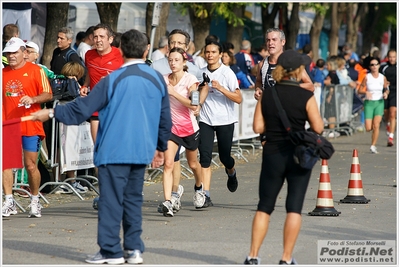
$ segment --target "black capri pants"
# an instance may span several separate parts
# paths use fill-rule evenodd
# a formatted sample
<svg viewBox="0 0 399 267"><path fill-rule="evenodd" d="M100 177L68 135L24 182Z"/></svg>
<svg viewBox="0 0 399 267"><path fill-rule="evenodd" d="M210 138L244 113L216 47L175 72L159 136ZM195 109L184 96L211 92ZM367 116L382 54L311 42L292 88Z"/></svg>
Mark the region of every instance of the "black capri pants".
<svg viewBox="0 0 399 267"><path fill-rule="evenodd" d="M311 170L304 169L294 162L293 155L294 151L294 147L273 154L267 153L267 142L263 151L262 167L259 184L259 201L257 209L258 211L262 211L270 215L274 209L277 197L283 185L285 178L287 181L288 188L285 206L287 212L293 212L301 214L304 200L311 174Z"/></svg>
<svg viewBox="0 0 399 267"><path fill-rule="evenodd" d="M211 126L202 122L199 123L200 133L200 144L199 142L200 161L201 167L206 168L210 167L212 159L212 154L214 142L214 135L216 131L217 144L218 148L219 158L223 165L228 169L232 169L235 165L235 161L231 154L231 150L233 138L234 130L234 124L225 125L219 126Z"/></svg>

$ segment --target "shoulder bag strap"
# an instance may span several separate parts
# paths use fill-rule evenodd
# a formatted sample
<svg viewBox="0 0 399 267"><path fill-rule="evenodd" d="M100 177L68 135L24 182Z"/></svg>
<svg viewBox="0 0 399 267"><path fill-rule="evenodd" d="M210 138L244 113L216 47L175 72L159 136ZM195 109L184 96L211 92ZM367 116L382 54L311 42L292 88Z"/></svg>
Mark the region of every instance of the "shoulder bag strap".
<svg viewBox="0 0 399 267"><path fill-rule="evenodd" d="M278 113L283 124L283 125L287 131L287 132L291 132L291 125L288 119L285 111L282 106L278 96L277 97L277 92L275 87L272 87L271 89L273 98L277 107L278 111Z"/></svg>

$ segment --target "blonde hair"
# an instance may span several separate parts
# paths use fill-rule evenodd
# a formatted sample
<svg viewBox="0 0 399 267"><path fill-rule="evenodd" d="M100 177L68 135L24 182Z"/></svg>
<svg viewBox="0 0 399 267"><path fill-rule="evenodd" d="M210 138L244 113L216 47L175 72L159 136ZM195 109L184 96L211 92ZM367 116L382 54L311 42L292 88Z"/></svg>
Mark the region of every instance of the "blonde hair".
<svg viewBox="0 0 399 267"><path fill-rule="evenodd" d="M67 77L70 76L75 76L78 80L84 76L85 70L83 66L79 63L78 62L70 61L65 64L61 70L61 74Z"/></svg>
<svg viewBox="0 0 399 267"><path fill-rule="evenodd" d="M272 76L274 80L278 83L284 78L288 77L293 78L295 78L298 83L301 79L301 74L304 69L304 66L302 65L298 68L294 70L289 72L280 65L277 65L275 69L272 72Z"/></svg>
<svg viewBox="0 0 399 267"><path fill-rule="evenodd" d="M345 59L339 57L339 58L336 59L337 67L339 69L343 67L343 65L344 67L346 63Z"/></svg>

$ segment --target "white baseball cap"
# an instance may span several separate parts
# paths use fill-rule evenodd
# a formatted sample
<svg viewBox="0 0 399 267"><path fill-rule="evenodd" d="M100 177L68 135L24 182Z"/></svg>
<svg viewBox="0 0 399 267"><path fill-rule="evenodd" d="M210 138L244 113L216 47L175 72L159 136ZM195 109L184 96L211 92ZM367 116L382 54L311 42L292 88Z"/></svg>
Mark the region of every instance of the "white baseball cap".
<svg viewBox="0 0 399 267"><path fill-rule="evenodd" d="M8 52L15 52L19 50L21 46L22 47L26 47L25 42L21 39L16 37L12 37L6 44L5 49L4 47L3 53Z"/></svg>
<svg viewBox="0 0 399 267"><path fill-rule="evenodd" d="M39 48L37 44L31 41L27 41L26 44L26 46L34 49L36 53L39 53Z"/></svg>

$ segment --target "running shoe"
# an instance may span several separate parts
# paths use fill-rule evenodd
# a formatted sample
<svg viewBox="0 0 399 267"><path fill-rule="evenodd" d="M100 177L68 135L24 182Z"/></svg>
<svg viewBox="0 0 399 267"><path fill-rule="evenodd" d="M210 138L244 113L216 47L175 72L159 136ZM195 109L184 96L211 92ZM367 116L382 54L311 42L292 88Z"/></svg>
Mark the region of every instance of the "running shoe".
<svg viewBox="0 0 399 267"><path fill-rule="evenodd" d="M230 192L235 192L237 190L238 186L238 181L236 175L236 170L234 174L235 175L229 175L228 172L227 168L225 168L225 171L228 177L227 183L227 187Z"/></svg>
<svg viewBox="0 0 399 267"><path fill-rule="evenodd" d="M108 258L104 256L99 252L96 252L98 253L94 255L90 255L85 261L88 263L95 264L105 264L103 263L110 264L123 264L125 263L125 259L123 257L117 258Z"/></svg>
<svg viewBox="0 0 399 267"><path fill-rule="evenodd" d="M78 193L87 193L88 189L87 187L81 185L79 182L76 181L71 184Z"/></svg>
<svg viewBox="0 0 399 267"><path fill-rule="evenodd" d="M163 208L163 215L166 217L172 217L174 216L172 204L170 200L169 200L162 202Z"/></svg>
<svg viewBox="0 0 399 267"><path fill-rule="evenodd" d="M34 217L40 218L42 215L41 216L41 211L42 207L38 199L36 200L31 200L31 204L27 207L30 208L29 216L28 216L29 218Z"/></svg>
<svg viewBox="0 0 399 267"><path fill-rule="evenodd" d="M245 260L244 263L244 265L260 265L260 258L257 257L253 258L252 258L248 256Z"/></svg>
<svg viewBox="0 0 399 267"><path fill-rule="evenodd" d="M141 254L140 250L136 250L138 249L134 250L125 250L124 253L124 258L126 263L135 264L142 264L143 262L142 254Z"/></svg>
<svg viewBox="0 0 399 267"><path fill-rule="evenodd" d="M388 145L388 147L392 147L394 145L393 140L393 138L392 137L388 137L387 147Z"/></svg>
<svg viewBox="0 0 399 267"><path fill-rule="evenodd" d="M16 215L18 213L17 210L15 200L11 198L12 199L8 199L3 202L2 211L2 216L5 217L9 217L11 215Z"/></svg>
<svg viewBox="0 0 399 267"><path fill-rule="evenodd" d="M379 154L378 153L376 146L373 146L373 144L370 148L371 153L375 154Z"/></svg>

